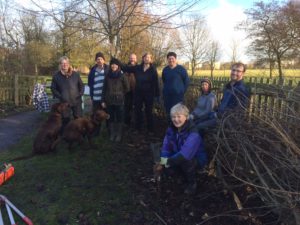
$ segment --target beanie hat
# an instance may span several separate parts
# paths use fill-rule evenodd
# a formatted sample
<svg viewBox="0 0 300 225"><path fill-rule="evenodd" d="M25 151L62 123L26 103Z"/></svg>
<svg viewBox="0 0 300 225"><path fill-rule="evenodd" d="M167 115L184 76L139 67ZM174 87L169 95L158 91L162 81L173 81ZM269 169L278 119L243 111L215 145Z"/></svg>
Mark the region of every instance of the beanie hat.
<svg viewBox="0 0 300 225"><path fill-rule="evenodd" d="M208 83L209 87L209 89L210 91L212 87L212 83L211 80L207 78L204 78L200 80L201 85L204 81L205 82Z"/></svg>
<svg viewBox="0 0 300 225"><path fill-rule="evenodd" d="M115 64L119 66L120 68L121 66L121 62L117 59L113 57L112 57L110 61L110 66L113 64Z"/></svg>
<svg viewBox="0 0 300 225"><path fill-rule="evenodd" d="M97 54L96 52L95 59L96 61L98 57L100 57L104 59L105 60L104 54L102 52L98 52Z"/></svg>

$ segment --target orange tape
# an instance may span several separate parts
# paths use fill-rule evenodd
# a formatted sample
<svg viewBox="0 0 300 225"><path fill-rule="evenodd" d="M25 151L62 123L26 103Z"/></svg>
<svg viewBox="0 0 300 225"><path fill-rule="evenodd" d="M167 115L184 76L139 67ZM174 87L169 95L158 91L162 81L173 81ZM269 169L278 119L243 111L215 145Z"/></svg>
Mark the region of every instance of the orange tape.
<svg viewBox="0 0 300 225"><path fill-rule="evenodd" d="M0 172L0 185L1 185L9 179L14 175L14 167L10 164L5 165L7 164L3 165L6 167L1 171Z"/></svg>

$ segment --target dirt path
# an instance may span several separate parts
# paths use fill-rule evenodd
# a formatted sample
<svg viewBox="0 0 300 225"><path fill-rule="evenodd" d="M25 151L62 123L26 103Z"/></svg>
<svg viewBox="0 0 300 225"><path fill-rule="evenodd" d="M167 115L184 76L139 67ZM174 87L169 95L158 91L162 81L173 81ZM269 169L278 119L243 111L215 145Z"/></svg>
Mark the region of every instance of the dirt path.
<svg viewBox="0 0 300 225"><path fill-rule="evenodd" d="M28 112L24 112L20 113L1 119L0 120L0 151L6 150L7 149L20 141L21 138L27 134L35 130L42 118L41 113L37 111L30 111Z"/></svg>

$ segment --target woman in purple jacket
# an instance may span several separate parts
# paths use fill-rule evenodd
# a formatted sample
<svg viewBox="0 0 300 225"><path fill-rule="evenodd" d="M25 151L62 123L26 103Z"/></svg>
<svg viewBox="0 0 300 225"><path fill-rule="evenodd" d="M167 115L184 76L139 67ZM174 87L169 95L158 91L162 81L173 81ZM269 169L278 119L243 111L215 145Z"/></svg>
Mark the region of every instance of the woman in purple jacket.
<svg viewBox="0 0 300 225"><path fill-rule="evenodd" d="M206 165L207 161L207 155L205 151L202 139L196 128L192 122L188 119L189 115L189 110L184 104L179 103L172 107L170 112L172 123L167 130L163 143L161 155L161 160L160 164L164 165L167 170L176 167L182 170L188 183L186 188L184 192L187 194L194 194L196 190L197 186L195 177L198 164L202 168Z"/></svg>

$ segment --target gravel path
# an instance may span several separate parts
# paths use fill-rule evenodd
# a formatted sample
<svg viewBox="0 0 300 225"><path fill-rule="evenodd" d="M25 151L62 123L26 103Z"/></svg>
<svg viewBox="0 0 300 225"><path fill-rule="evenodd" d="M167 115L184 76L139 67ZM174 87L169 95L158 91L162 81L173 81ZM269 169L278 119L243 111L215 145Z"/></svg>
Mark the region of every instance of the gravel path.
<svg viewBox="0 0 300 225"><path fill-rule="evenodd" d="M28 112L24 112L20 113L1 119L0 120L0 151L6 150L7 149L13 145L19 142L22 137L30 133L36 129L37 128L42 117L40 112L36 111L30 111Z"/></svg>

